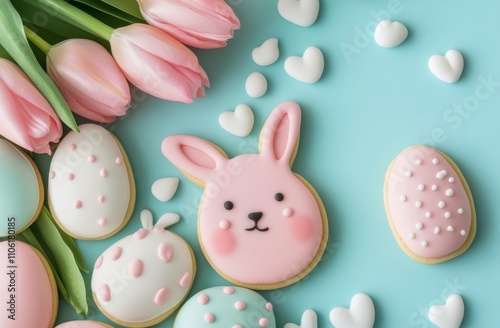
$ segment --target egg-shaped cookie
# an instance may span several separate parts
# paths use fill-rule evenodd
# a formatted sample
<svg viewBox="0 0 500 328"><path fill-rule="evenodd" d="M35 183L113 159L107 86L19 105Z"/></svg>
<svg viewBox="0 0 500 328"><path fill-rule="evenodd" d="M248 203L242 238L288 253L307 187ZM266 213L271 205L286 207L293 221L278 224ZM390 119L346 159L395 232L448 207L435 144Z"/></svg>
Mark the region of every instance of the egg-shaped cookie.
<svg viewBox="0 0 500 328"><path fill-rule="evenodd" d="M0 285L2 289L0 300L3 309L0 318L0 327L17 328L52 328L55 322L58 306L58 296L55 280L49 265L41 253L26 243L10 239L0 243L0 266L2 270L0 277Z"/></svg>
<svg viewBox="0 0 500 328"><path fill-rule="evenodd" d="M44 197L44 191L40 173L32 160L23 152L6 140L0 138L0 237L4 237L15 234L22 231L31 225L38 216L42 208Z"/></svg>
<svg viewBox="0 0 500 328"><path fill-rule="evenodd" d="M151 212L146 210L141 213L142 228L135 233L120 240L111 246L96 260L91 282L91 286L94 299L100 310L111 320L123 326L130 327L149 327L162 321L172 314L186 297L190 290L195 276L196 266L194 255L186 241L176 234L163 229L179 221L179 216L171 213L164 214L153 227Z"/></svg>
<svg viewBox="0 0 500 328"><path fill-rule="evenodd" d="M470 245L474 238L476 230L476 216L472 196L466 180L455 163L443 153L433 148L426 146L414 146L405 150L392 162L386 175L384 193L386 211L391 228L401 248L411 257L423 263L439 263L453 258L464 252Z"/></svg>
<svg viewBox="0 0 500 328"><path fill-rule="evenodd" d="M73 321L62 323L55 327L56 328L113 328L113 327L103 323L94 321L82 320L75 320L77 321Z"/></svg>
<svg viewBox="0 0 500 328"><path fill-rule="evenodd" d="M261 295L254 291L241 287L222 286L205 289L194 295L182 306L177 315L174 324L174 328L204 328L219 327L260 328L264 327L271 328L276 328L276 322L272 304L266 301Z"/></svg>
<svg viewBox="0 0 500 328"><path fill-rule="evenodd" d="M72 131L61 141L52 159L49 172L48 193L50 209L58 225L67 233L76 239L104 239L118 232L128 221L133 211L135 203L135 184L131 168L126 153L117 138L105 129L95 124L87 124L79 126L80 134Z"/></svg>

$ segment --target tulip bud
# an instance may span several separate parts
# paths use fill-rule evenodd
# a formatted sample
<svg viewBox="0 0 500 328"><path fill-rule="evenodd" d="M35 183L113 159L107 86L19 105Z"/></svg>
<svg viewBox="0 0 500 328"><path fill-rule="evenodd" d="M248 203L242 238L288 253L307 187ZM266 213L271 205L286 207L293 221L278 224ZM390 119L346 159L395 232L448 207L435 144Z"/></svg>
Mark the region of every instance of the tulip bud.
<svg viewBox="0 0 500 328"><path fill-rule="evenodd" d="M6 138L26 149L39 153L46 153L51 154L49 143L54 142L58 142L62 134L62 128L60 120L48 102L33 84L24 72L15 64L0 57L0 134Z"/></svg>
<svg viewBox="0 0 500 328"><path fill-rule="evenodd" d="M148 23L166 32L181 42L194 47L203 48L218 48L223 47L227 44L227 40L233 37L234 33L233 29L237 29L241 26L239 20L229 5L223 0L138 0L142 14Z"/></svg>
<svg viewBox="0 0 500 328"><path fill-rule="evenodd" d="M71 39L52 46L47 54L47 72L58 87L72 111L81 116L97 122L108 123L114 121L116 117L124 115L129 107L131 99L129 86L125 77L109 52L102 46L94 41L83 39Z"/></svg>
<svg viewBox="0 0 500 328"><path fill-rule="evenodd" d="M204 88L209 86L208 78L205 72L201 67L195 54L185 46L167 34L156 28L145 24L133 24L115 30L112 35L110 41L112 53L116 61L129 81L140 89L152 95L163 99L188 103L192 102L194 97L204 97Z"/></svg>

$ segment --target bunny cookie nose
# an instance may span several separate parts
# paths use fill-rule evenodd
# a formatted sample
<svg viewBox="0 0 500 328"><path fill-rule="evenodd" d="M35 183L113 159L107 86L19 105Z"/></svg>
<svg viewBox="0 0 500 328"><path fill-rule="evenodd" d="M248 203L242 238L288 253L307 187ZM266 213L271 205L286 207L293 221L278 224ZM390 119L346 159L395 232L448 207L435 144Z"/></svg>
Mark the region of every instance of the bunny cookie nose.
<svg viewBox="0 0 500 328"><path fill-rule="evenodd" d="M263 213L261 212L253 212L248 215L248 218L256 223L262 218Z"/></svg>

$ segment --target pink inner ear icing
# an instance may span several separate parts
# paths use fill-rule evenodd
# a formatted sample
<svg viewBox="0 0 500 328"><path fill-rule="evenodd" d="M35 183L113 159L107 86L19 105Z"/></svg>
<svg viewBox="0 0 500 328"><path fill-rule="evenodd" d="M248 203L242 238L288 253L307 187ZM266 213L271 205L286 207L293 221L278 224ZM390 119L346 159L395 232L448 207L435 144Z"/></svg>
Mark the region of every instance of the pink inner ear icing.
<svg viewBox="0 0 500 328"><path fill-rule="evenodd" d="M199 166L209 169L215 169L216 165L216 163L214 159L213 159L205 153L193 147L186 145L182 145L180 146L181 150L190 161Z"/></svg>
<svg viewBox="0 0 500 328"><path fill-rule="evenodd" d="M277 127L277 130L274 139L274 151L275 159L278 160L284 155L289 137L289 126L290 122L288 114L285 114L280 121Z"/></svg>
<svg viewBox="0 0 500 328"><path fill-rule="evenodd" d="M290 227L292 234L297 241L303 242L309 240L315 236L315 230L314 223L309 219L305 217L293 217L289 219L290 221Z"/></svg>
<svg viewBox="0 0 500 328"><path fill-rule="evenodd" d="M213 245L217 253L221 255L226 255L232 253L236 246L236 239L235 237L230 230L219 230L214 234L213 239Z"/></svg>

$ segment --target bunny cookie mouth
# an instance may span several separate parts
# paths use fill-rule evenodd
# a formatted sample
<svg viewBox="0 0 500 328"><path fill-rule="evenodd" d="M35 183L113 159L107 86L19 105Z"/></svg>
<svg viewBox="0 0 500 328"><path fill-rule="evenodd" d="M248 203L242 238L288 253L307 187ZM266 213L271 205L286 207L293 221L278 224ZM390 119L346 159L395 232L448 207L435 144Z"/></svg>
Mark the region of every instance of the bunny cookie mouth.
<svg viewBox="0 0 500 328"><path fill-rule="evenodd" d="M263 228L259 228L257 223L251 228L244 229L247 231L252 231L256 230L260 232L265 232L269 230L269 227Z"/></svg>

